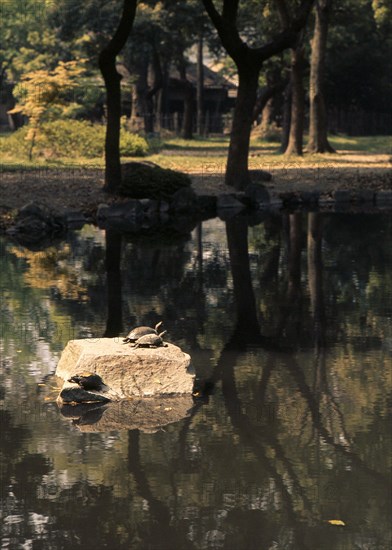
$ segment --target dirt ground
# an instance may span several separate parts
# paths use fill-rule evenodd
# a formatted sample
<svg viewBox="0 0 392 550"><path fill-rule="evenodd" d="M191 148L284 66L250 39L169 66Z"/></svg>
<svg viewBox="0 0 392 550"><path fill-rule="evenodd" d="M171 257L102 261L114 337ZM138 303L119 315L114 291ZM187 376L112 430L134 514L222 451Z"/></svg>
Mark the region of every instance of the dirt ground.
<svg viewBox="0 0 392 550"><path fill-rule="evenodd" d="M0 171L0 229L9 225L17 209L31 201L46 205L58 213L70 210L81 211L92 216L100 203L111 203L126 200L122 198L109 196L102 191L103 181L103 171L98 169L44 169L27 171ZM265 184L272 194L309 190L316 190L327 194L338 189L368 189L373 190L392 189L392 166L388 155L363 155L348 153L336 160L335 154L330 162L310 163L292 161L271 166L259 166L273 173L272 181ZM214 195L233 192L232 188L227 187L224 183L223 167L218 167L215 171L213 164L203 173L191 173L193 187L196 193ZM257 167L252 161L250 166Z"/></svg>

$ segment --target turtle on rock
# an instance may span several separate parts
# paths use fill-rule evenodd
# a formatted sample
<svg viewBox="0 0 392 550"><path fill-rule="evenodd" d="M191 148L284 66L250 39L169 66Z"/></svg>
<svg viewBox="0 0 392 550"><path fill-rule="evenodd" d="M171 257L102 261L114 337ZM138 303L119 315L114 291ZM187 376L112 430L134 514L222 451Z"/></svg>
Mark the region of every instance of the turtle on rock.
<svg viewBox="0 0 392 550"><path fill-rule="evenodd" d="M166 347L169 345L163 342L163 337L167 331L163 331L162 333L158 334L146 334L138 338L133 347L135 348L142 347L147 348Z"/></svg>
<svg viewBox="0 0 392 550"><path fill-rule="evenodd" d="M156 324L154 328L146 326L140 326L135 328L131 330L127 336L123 339L123 343L133 343L137 342L140 338L145 336L152 335L158 336L158 331L164 322L161 321Z"/></svg>
<svg viewBox="0 0 392 550"><path fill-rule="evenodd" d="M91 390L92 391L100 391L105 385L101 377L94 373L88 372L84 372L73 376L67 381L69 382L78 384L81 388L87 391Z"/></svg>

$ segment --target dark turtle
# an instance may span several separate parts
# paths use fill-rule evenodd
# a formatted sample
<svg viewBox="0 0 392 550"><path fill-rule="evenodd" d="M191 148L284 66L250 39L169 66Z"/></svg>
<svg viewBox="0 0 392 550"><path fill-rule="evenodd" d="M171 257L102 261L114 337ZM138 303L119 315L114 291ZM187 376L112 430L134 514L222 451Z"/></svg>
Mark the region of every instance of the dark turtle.
<svg viewBox="0 0 392 550"><path fill-rule="evenodd" d="M142 347L150 348L158 347L162 346L167 347L167 344L164 343L163 338L163 337L166 333L166 331L163 332L159 334L147 334L143 336L140 337L136 342L133 347L135 348Z"/></svg>
<svg viewBox="0 0 392 550"><path fill-rule="evenodd" d="M85 390L100 391L105 384L99 375L89 372L85 372L73 376L67 381L70 382L75 383Z"/></svg>
<svg viewBox="0 0 392 550"><path fill-rule="evenodd" d="M135 342L140 338L146 335L158 335L158 330L161 326L164 323L161 321L155 325L155 328L144 326L137 327L131 330L127 336L127 337L123 339L123 343L131 343Z"/></svg>

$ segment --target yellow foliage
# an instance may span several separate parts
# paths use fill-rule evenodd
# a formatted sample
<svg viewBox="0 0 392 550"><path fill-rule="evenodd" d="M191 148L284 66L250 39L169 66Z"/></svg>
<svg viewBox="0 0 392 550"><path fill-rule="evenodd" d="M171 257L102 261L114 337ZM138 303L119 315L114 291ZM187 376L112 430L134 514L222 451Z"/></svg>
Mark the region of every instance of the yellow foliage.
<svg viewBox="0 0 392 550"><path fill-rule="evenodd" d="M28 264L28 268L24 275L25 283L34 288L41 289L56 288L63 298L86 301L88 300L87 291L86 287L80 284L77 272L72 270L64 261L69 257L71 251L68 245L64 245L60 248L50 247L41 252L36 252L24 250L15 247L10 250L15 256L25 259Z"/></svg>
<svg viewBox="0 0 392 550"><path fill-rule="evenodd" d="M345 523L341 520L328 520L328 523L332 525L341 526L345 526Z"/></svg>
<svg viewBox="0 0 392 550"><path fill-rule="evenodd" d="M9 113L22 113L28 117L30 128L27 134L26 139L32 142L32 147L45 115L49 116L50 108L63 106L66 102L64 97L66 93L78 86L78 79L85 71L83 65L83 61L77 61L61 62L52 70L41 69L29 72L22 76L20 84L17 85L14 92L19 102Z"/></svg>

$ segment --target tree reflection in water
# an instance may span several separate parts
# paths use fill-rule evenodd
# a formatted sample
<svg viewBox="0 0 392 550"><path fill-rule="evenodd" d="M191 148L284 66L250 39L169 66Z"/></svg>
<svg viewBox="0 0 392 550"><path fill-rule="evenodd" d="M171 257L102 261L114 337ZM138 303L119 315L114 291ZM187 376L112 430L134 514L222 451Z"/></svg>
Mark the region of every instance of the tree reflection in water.
<svg viewBox="0 0 392 550"><path fill-rule="evenodd" d="M106 232L106 249L101 241L76 240L69 242L70 258L62 249L61 265L89 298L82 307L66 293L53 295L42 283L56 281L55 263L43 267L30 256L3 244L0 277L8 297L3 309L15 326L25 320L23 305L29 303L29 315L48 319L45 337L49 351L60 350L51 328L60 318L70 320L76 337L88 328L93 334L118 335L131 323L150 323L163 319L171 339L192 354L201 390L187 419L150 433L134 430L127 432L81 433L60 419L56 409L48 403L35 414L35 386L31 381L32 364L46 365L41 340L34 338L33 326L26 323L29 338L23 343L17 340L11 323L3 323L2 398L1 496L3 507L2 543L15 548L31 539L40 548L138 548L142 549L221 548L342 549L359 547L386 548L390 546L390 479L386 457L390 451L391 381L388 377L387 318L391 289L390 219L366 217L366 223L355 217L292 213L266 218L263 224L249 228L247 219L241 216L225 222L226 234L213 223L197 228L193 242L183 238L172 244L162 238L145 243ZM328 526L327 519L344 519L345 527ZM53 273L36 284L40 270ZM73 256L77 258L80 275L74 274Z"/></svg>

